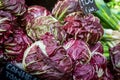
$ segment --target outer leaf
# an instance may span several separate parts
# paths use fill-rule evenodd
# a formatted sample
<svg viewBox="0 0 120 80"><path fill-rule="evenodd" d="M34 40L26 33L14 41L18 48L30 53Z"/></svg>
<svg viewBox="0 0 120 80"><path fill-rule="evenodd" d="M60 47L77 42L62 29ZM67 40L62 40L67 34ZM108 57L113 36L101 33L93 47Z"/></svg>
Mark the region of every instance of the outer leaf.
<svg viewBox="0 0 120 80"><path fill-rule="evenodd" d="M95 75L95 71L92 65L88 63L89 64L80 65L82 64L77 63L75 66L75 67L73 75L73 79L76 80L92 80L94 75Z"/></svg>
<svg viewBox="0 0 120 80"><path fill-rule="evenodd" d="M72 40L70 41L64 45L64 47L67 51L67 53L73 60L74 61L76 62L77 61L81 63L81 64L89 62L89 61L91 58L91 53L87 45L84 41L76 40Z"/></svg>

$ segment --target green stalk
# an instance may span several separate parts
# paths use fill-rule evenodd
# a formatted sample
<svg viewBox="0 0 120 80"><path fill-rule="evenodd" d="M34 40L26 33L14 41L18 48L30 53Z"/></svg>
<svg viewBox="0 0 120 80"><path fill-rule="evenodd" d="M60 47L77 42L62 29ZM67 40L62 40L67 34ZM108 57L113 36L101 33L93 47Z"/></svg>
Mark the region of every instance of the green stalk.
<svg viewBox="0 0 120 80"><path fill-rule="evenodd" d="M120 20L120 14L115 14L116 18L118 18L119 22Z"/></svg>
<svg viewBox="0 0 120 80"><path fill-rule="evenodd" d="M100 11L97 11L96 13L97 15L101 20L109 25L109 28L111 28L115 30L116 28L115 27L116 25L112 23L115 22L111 20L109 16L105 13Z"/></svg>
<svg viewBox="0 0 120 80"><path fill-rule="evenodd" d="M115 41L120 41L120 32L116 30L108 29L104 29L104 32L103 39L113 41L117 40Z"/></svg>
<svg viewBox="0 0 120 80"><path fill-rule="evenodd" d="M102 41L101 41L103 46L104 52L103 54L108 60L110 55L109 52L109 47L106 42Z"/></svg>
<svg viewBox="0 0 120 80"><path fill-rule="evenodd" d="M67 7L61 14L58 18L58 20L63 20L63 18L64 18L66 13L68 9Z"/></svg>
<svg viewBox="0 0 120 80"><path fill-rule="evenodd" d="M100 19L101 19L106 23L111 26L109 27L113 29L116 30L120 30L120 25L118 24L119 20L116 18L114 14L112 14L110 10L103 0L95 0L98 8L99 9L96 13Z"/></svg>
<svg viewBox="0 0 120 80"><path fill-rule="evenodd" d="M103 21L101 19L101 23L103 27L103 28L108 29L110 28L108 24L107 24Z"/></svg>

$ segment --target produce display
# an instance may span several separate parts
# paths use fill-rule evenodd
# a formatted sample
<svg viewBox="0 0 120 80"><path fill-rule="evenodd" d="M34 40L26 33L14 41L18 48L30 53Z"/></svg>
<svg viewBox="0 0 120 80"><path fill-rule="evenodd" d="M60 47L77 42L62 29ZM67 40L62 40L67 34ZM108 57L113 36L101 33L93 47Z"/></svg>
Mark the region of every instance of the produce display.
<svg viewBox="0 0 120 80"><path fill-rule="evenodd" d="M2 72L2 68L4 67L3 62L9 62L15 65L31 75L35 76L41 80L120 80L120 9L119 11L120 5L120 0L110 0L105 2L104 0L95 0L98 10L93 13L85 14L79 4L79 0L57 0L53 2L54 6L47 3L47 0L40 0L41 4L37 3L30 3L26 0L1 0L0 3L0 75Z"/></svg>

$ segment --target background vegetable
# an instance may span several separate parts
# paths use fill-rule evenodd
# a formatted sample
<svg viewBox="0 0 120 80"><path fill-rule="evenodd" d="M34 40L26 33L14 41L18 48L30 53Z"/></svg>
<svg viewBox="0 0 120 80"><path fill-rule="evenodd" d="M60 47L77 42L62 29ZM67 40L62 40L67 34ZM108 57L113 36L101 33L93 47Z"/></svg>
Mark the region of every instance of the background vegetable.
<svg viewBox="0 0 120 80"><path fill-rule="evenodd" d="M105 28L116 30L120 30L119 23L119 19L113 14L112 13L107 5L104 1L105 0L95 0L96 3L99 10L94 14L99 17L101 20L103 22L108 25L108 27L106 26L102 26ZM103 23L103 25L104 25L104 24Z"/></svg>
<svg viewBox="0 0 120 80"><path fill-rule="evenodd" d="M20 16L24 14L26 11L26 7L27 7L25 3L25 0L0 0L0 9L7 11L8 11L14 15L16 16Z"/></svg>

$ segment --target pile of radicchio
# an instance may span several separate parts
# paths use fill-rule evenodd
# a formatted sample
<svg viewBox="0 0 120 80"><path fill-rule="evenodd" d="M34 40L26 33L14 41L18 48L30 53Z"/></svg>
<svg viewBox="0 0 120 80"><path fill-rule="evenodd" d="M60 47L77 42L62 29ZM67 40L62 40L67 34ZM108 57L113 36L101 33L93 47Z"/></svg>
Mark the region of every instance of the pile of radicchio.
<svg viewBox="0 0 120 80"><path fill-rule="evenodd" d="M100 40L104 33L102 26L99 19L92 14L85 15L82 11L79 4L78 0L60 0L56 3L54 8L50 11L48 11L45 7L37 5L28 6L25 4L25 0L0 0L0 61L4 60L8 62L17 63L22 63L21 66L22 64L24 70L32 75L36 76L42 80L113 80L113 77L108 67L107 66L107 60L103 55L103 48L100 42ZM119 63L117 62L120 58L115 58L119 56L119 46L117 46L118 48L116 49L112 48L111 51L111 57L112 63L114 67L115 72L117 72L116 75L119 75ZM1 71L3 69L0 69L0 73ZM116 52L113 51L118 51Z"/></svg>
<svg viewBox="0 0 120 80"><path fill-rule="evenodd" d="M10 40L10 36L13 35L17 35L15 34L14 33L15 28L16 30L16 26L21 26L16 24L19 24L17 22L18 16L22 16L26 11L27 7L25 3L25 0L1 0L0 3L0 49L3 49L1 50L3 51L0 50L0 54L3 54L4 56L5 52L5 48L6 50L5 46L6 42ZM13 46L17 48L19 48L14 45ZM17 40L16 40L16 42L19 42ZM9 52L12 53L12 52L13 51ZM12 44L11 41L10 43ZM23 37L22 35L21 37ZM18 43L16 43L14 43L16 44ZM21 31L20 32L21 34ZM13 50L14 52L14 49Z"/></svg>
<svg viewBox="0 0 120 80"><path fill-rule="evenodd" d="M24 68L24 70L31 74L36 76L44 80L112 80L113 78L108 67L107 66L107 60L103 55L103 48L100 42L99 41L103 35L104 32L101 24L99 19L93 15L92 14L84 15L78 5L78 0L64 0L62 1L58 1L57 6L55 6L50 14L49 13L46 9L40 6L33 6L30 10L30 6L28 9L28 13L24 15L23 21L25 21L25 25L26 31L28 35L34 42L32 45L25 50L23 59L22 64ZM41 15L39 12L39 9L41 11Z"/></svg>
<svg viewBox="0 0 120 80"><path fill-rule="evenodd" d="M0 68L0 72L2 71L1 66L3 66L2 62L3 63L9 62L22 63L23 55L25 50L32 42L32 40L27 36L26 31L22 28L21 27L21 23L20 25L18 21L22 18L19 17L22 17L25 12L26 14L27 7L25 3L25 0L0 0L0 66L1 64Z"/></svg>

